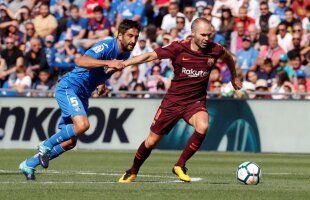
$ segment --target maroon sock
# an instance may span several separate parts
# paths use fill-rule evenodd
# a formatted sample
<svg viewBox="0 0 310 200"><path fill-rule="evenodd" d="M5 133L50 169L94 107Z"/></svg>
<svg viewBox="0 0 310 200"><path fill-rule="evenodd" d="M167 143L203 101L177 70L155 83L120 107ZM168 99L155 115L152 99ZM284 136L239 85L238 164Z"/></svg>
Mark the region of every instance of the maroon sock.
<svg viewBox="0 0 310 200"><path fill-rule="evenodd" d="M153 149L150 149L146 148L145 144L145 140L140 146L137 151L135 155L134 161L132 166L131 169L130 168L132 174L137 174L140 168L144 162L149 156L152 150Z"/></svg>
<svg viewBox="0 0 310 200"><path fill-rule="evenodd" d="M179 159L175 165L176 166L181 166L181 167L185 166L186 161L190 159L193 154L198 150L204 139L206 135L207 134L201 134L195 131L189 139Z"/></svg>

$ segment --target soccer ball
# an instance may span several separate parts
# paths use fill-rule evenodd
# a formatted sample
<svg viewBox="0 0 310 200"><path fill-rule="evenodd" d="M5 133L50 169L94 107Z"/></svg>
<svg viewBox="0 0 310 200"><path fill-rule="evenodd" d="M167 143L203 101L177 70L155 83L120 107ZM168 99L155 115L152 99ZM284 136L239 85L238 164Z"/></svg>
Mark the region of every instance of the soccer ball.
<svg viewBox="0 0 310 200"><path fill-rule="evenodd" d="M260 182L261 176L262 173L260 168L256 163L249 161L242 163L237 169L236 174L236 178L238 182L248 185L256 185Z"/></svg>

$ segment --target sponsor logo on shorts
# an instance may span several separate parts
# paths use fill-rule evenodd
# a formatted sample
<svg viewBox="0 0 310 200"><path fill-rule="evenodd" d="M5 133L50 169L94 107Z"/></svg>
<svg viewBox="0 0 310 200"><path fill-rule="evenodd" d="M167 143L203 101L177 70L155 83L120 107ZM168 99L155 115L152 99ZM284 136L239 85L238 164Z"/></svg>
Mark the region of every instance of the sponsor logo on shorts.
<svg viewBox="0 0 310 200"><path fill-rule="evenodd" d="M207 77L209 75L210 71L197 70L191 69L187 69L183 67L182 68L182 73L188 75L190 77Z"/></svg>

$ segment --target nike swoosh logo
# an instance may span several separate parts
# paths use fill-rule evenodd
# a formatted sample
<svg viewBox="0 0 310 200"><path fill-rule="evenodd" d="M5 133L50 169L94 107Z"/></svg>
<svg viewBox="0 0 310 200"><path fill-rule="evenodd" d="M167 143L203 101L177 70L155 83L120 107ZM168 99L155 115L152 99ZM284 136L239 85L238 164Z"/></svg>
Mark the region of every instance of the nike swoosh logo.
<svg viewBox="0 0 310 200"><path fill-rule="evenodd" d="M190 60L190 58L186 58L184 57L183 56L182 61L186 61Z"/></svg>

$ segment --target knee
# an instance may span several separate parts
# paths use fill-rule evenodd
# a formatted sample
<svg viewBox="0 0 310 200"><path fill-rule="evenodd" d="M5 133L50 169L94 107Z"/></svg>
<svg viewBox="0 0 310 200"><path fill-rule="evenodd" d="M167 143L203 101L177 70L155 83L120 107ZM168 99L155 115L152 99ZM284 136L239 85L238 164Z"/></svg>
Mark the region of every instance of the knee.
<svg viewBox="0 0 310 200"><path fill-rule="evenodd" d="M150 149L151 147L151 149L155 148L156 144L157 146L158 141L153 139L154 138L148 138L145 140L145 144L146 148Z"/></svg>
<svg viewBox="0 0 310 200"><path fill-rule="evenodd" d="M195 128L196 131L202 134L205 134L207 132L208 128L208 122L202 122L204 121L200 122L199 122Z"/></svg>
<svg viewBox="0 0 310 200"><path fill-rule="evenodd" d="M84 133L89 129L90 125L88 120L82 120L74 124L74 128L78 136L79 135Z"/></svg>
<svg viewBox="0 0 310 200"><path fill-rule="evenodd" d="M64 150L68 151L69 150L73 149L76 145L77 141L77 138L73 138L65 142L64 147L63 145Z"/></svg>

